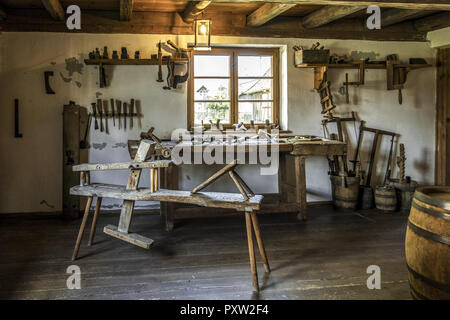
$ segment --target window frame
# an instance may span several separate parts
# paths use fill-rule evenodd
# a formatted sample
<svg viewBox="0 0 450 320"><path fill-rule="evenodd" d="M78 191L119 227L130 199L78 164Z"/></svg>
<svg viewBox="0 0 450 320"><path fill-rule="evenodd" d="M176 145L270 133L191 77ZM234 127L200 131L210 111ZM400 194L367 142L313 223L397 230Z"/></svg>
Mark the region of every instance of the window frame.
<svg viewBox="0 0 450 320"><path fill-rule="evenodd" d="M214 47L209 51L192 51L190 58L190 66L188 83L187 88L188 92L187 97L187 124L188 130L192 130L195 125L199 125L194 123L194 99L195 95L194 90L194 55L228 55L230 58L230 124L223 124L224 129L232 128L233 124L238 123L239 112L238 111L239 99L238 88L238 56L258 56L263 55L268 56L272 56L272 96L272 112L273 124L279 124L280 106L280 81L279 52L279 48L259 48L221 47ZM210 128L210 124L204 124L204 128ZM257 79L261 77L246 77L248 78ZM246 128L251 124L245 123ZM255 122L255 124L264 124Z"/></svg>

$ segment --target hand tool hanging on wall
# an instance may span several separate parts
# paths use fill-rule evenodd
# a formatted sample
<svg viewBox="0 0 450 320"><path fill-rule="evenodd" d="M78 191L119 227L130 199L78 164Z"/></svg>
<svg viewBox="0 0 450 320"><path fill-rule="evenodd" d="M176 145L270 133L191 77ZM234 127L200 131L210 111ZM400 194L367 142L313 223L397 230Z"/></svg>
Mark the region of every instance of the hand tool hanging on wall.
<svg viewBox="0 0 450 320"><path fill-rule="evenodd" d="M159 82L163 82L162 67L162 54L161 41L159 41L158 46L158 77L156 81Z"/></svg>
<svg viewBox="0 0 450 320"><path fill-rule="evenodd" d="M97 130L99 129L98 121L97 118L96 103L91 103L93 111L93 115L95 120L95 124L94 129Z"/></svg>
<svg viewBox="0 0 450 320"><path fill-rule="evenodd" d="M363 130L365 123L365 121L361 120L360 122L359 133L356 148L354 156L354 159L349 161L353 164L353 172L356 172L357 164L361 162L359 160L358 162L359 152L360 148L363 134Z"/></svg>
<svg viewBox="0 0 450 320"><path fill-rule="evenodd" d="M383 185L386 185L387 181L390 179L391 173L391 166L392 158L393 148L394 140L395 136L393 135L391 138L391 142L390 151L389 153L387 167L385 176L384 180Z"/></svg>
<svg viewBox="0 0 450 320"><path fill-rule="evenodd" d="M92 117L89 113L88 115L88 119L87 120L86 127L83 140L80 141L80 149L86 149L90 146L89 145L87 142L87 137L90 130L91 123L92 119Z"/></svg>
<svg viewBox="0 0 450 320"><path fill-rule="evenodd" d="M114 99L110 99L111 106L111 110L113 122L113 126L115 127L115 108Z"/></svg>
<svg viewBox="0 0 450 320"><path fill-rule="evenodd" d="M124 124L124 130L126 130L126 123L127 119L126 121L127 109L127 104L125 101L123 104L123 108Z"/></svg>
<svg viewBox="0 0 450 320"><path fill-rule="evenodd" d="M102 132L104 131L103 120L103 114L102 105L102 101L101 99L97 99L97 110L99 114L100 118L100 131Z"/></svg>
<svg viewBox="0 0 450 320"><path fill-rule="evenodd" d="M54 72L52 71L45 71L44 74L45 82L45 86L46 94L55 94L54 90L51 87L49 82L49 78L54 75Z"/></svg>
<svg viewBox="0 0 450 320"><path fill-rule="evenodd" d="M98 67L99 69L99 84L100 88L102 88L106 87L106 75L103 63L99 63Z"/></svg>
<svg viewBox="0 0 450 320"><path fill-rule="evenodd" d="M24 136L20 133L19 132L19 101L20 100L16 99L14 101L14 111L15 119L14 136L16 138L21 138Z"/></svg>
<svg viewBox="0 0 450 320"><path fill-rule="evenodd" d="M120 130L121 128L121 118L122 106L122 102L118 100L116 100L118 116L118 126Z"/></svg>
<svg viewBox="0 0 450 320"><path fill-rule="evenodd" d="M397 54L391 54L386 57L387 86L387 90L394 90L398 89L398 98L399 104L402 104L402 91L405 81L406 83L407 73L411 70L407 67L399 67L400 62Z"/></svg>
<svg viewBox="0 0 450 320"><path fill-rule="evenodd" d="M361 60L357 62L355 62L352 64L358 65L359 73L359 77L358 81L349 82L348 79L348 73L346 73L346 81L342 84L345 86L346 102L347 103L349 103L349 90L348 92L349 85L359 86L360 85L364 85L365 81L365 60Z"/></svg>
<svg viewBox="0 0 450 320"><path fill-rule="evenodd" d="M109 113L108 102L109 101L105 100L103 102L103 110L105 126L105 133L109 134L109 128L108 123Z"/></svg>
<svg viewBox="0 0 450 320"><path fill-rule="evenodd" d="M135 103L134 99L131 99L129 111L130 123L130 129L134 128L133 127L133 121L134 107L134 103Z"/></svg>

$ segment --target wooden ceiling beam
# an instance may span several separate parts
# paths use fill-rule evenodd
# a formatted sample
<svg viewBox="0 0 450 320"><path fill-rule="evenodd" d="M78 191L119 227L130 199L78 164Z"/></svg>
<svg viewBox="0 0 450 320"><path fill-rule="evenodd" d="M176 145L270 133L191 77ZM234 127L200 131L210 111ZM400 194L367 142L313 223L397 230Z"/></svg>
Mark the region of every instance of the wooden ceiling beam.
<svg viewBox="0 0 450 320"><path fill-rule="evenodd" d="M184 22L189 23L193 22L211 3L213 1L193 1L189 2L181 16Z"/></svg>
<svg viewBox="0 0 450 320"><path fill-rule="evenodd" d="M362 6L377 5L381 7L385 7L415 10L415 9L430 10L443 10L450 11L450 0L375 0L371 1L349 0L211 0L214 2L243 3L255 2L276 3L306 5L320 5L343 6ZM189 0L181 0L185 2Z"/></svg>
<svg viewBox="0 0 450 320"><path fill-rule="evenodd" d="M130 21L132 17L133 11L133 6L134 0L120 0L120 20L123 21Z"/></svg>
<svg viewBox="0 0 450 320"><path fill-rule="evenodd" d="M313 12L302 19L302 23L303 27L308 29L315 28L320 26L325 25L331 22L342 18L358 11L364 9L364 7L356 6L325 6Z"/></svg>
<svg viewBox="0 0 450 320"><path fill-rule="evenodd" d="M247 16L247 25L253 27L261 26L274 18L288 10L297 5L293 4L270 3L266 3L256 10Z"/></svg>
<svg viewBox="0 0 450 320"><path fill-rule="evenodd" d="M413 21L408 21L384 28L380 30L368 30L364 21L357 19L343 19L318 28L310 29L303 28L298 18L280 16L257 28L246 26L247 18L245 14L239 14L223 13L219 19L215 19L211 27L211 34L215 36L258 37L320 39L343 39L389 41L426 41L426 32L417 31L413 26ZM100 11L83 11L83 28L79 31L70 31L70 33L108 33L113 34L118 33L192 35L194 31L192 25L184 23L179 14L175 12L146 12L134 11L133 16L133 23L117 20L117 11ZM48 13L44 10L35 9L31 10L8 9L8 21L0 22L1 31L34 32L69 32L65 24L53 20L48 17ZM211 17L205 14L206 19Z"/></svg>
<svg viewBox="0 0 450 320"><path fill-rule="evenodd" d="M382 27L386 27L403 21L416 15L424 11L422 10L405 10L393 8L385 11L381 13L381 23Z"/></svg>
<svg viewBox="0 0 450 320"><path fill-rule="evenodd" d="M442 12L444 13L439 13L428 16L414 21L414 26L418 31L422 32L426 32L435 30L445 28L450 26L450 12Z"/></svg>
<svg viewBox="0 0 450 320"><path fill-rule="evenodd" d="M61 4L59 0L41 0L41 1L45 8L54 20L58 20L62 21L65 17L65 13Z"/></svg>

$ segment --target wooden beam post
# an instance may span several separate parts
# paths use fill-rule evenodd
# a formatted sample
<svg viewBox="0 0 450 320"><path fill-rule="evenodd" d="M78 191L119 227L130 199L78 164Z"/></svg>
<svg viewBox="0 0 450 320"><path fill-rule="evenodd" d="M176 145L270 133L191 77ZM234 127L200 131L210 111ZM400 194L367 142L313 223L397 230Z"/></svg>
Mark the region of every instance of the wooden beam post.
<svg viewBox="0 0 450 320"><path fill-rule="evenodd" d="M293 4L270 3L266 3L256 10L250 14L247 18L247 26L256 27L262 25L288 10L297 5Z"/></svg>
<svg viewBox="0 0 450 320"><path fill-rule="evenodd" d="M44 6L54 20L64 20L65 16L65 13L62 6L59 1L60 0L41 0Z"/></svg>
<svg viewBox="0 0 450 320"><path fill-rule="evenodd" d="M182 18L184 22L189 23L193 22L196 18L199 15L210 5L212 1L193 1L189 2L184 11L182 14Z"/></svg>
<svg viewBox="0 0 450 320"><path fill-rule="evenodd" d="M442 12L444 13L440 13L425 17L414 21L414 26L418 31L425 32L431 31L444 28L450 26L450 12Z"/></svg>
<svg viewBox="0 0 450 320"><path fill-rule="evenodd" d="M367 7L371 5L377 5L381 7L405 9L438 10L443 10L450 11L450 0L374 0L370 1L360 0L211 0L214 2L219 3L223 2L232 3L248 3L252 2L269 3L285 3L301 5L311 5L334 6L356 6ZM182 0L186 2L190 0Z"/></svg>
<svg viewBox="0 0 450 320"><path fill-rule="evenodd" d="M407 10L397 9L393 8L381 13L381 23L382 27L386 27L403 21L416 15L424 11L420 10Z"/></svg>
<svg viewBox="0 0 450 320"><path fill-rule="evenodd" d="M329 23L361 10L365 7L358 6L327 6L313 12L302 19L302 23L303 27L310 29L311 28L315 28Z"/></svg>
<svg viewBox="0 0 450 320"><path fill-rule="evenodd" d="M120 20L123 21L130 21L132 16L134 0L120 0Z"/></svg>

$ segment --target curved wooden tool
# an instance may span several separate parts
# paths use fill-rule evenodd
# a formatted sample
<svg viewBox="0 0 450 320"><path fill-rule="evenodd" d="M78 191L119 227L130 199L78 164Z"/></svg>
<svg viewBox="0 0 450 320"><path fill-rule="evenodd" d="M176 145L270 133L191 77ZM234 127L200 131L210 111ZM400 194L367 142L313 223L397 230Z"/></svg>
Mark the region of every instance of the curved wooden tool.
<svg viewBox="0 0 450 320"><path fill-rule="evenodd" d="M54 75L54 72L52 71L45 71L44 74L45 81L45 85L46 93L49 94L55 94L55 93L51 87L50 88L49 78Z"/></svg>

